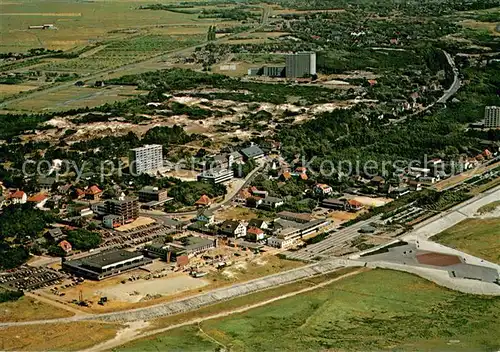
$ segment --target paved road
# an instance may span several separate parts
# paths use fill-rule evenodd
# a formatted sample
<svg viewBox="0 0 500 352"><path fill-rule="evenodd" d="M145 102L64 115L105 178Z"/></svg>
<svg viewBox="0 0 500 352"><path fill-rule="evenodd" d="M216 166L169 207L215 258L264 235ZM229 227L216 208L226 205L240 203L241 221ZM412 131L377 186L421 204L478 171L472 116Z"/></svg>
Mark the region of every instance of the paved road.
<svg viewBox="0 0 500 352"><path fill-rule="evenodd" d="M458 90L461 86L461 81L459 78L459 72L453 59L450 54L445 51L443 51L446 57L448 62L452 69L454 74L454 80L452 84L449 89L445 91L444 95L436 102L440 103L446 103L450 97L454 95Z"/></svg>
<svg viewBox="0 0 500 352"><path fill-rule="evenodd" d="M311 261L318 257L325 255L343 247L348 242L363 234L358 231L364 226L381 219L382 215L378 215L364 221L361 221L339 231L335 232L331 232L329 236L322 241L308 246L295 252L285 252L286 256L291 259L307 261Z"/></svg>

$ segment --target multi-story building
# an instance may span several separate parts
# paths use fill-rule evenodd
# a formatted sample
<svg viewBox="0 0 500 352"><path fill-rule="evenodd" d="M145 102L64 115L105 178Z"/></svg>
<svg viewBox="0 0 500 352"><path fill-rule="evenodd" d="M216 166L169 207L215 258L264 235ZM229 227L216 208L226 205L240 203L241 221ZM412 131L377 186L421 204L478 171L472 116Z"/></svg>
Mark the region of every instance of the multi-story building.
<svg viewBox="0 0 500 352"><path fill-rule="evenodd" d="M125 223L131 222L139 217L139 206L137 198L130 198L122 197L118 199L107 200L105 203L105 210L106 214L115 215L123 217Z"/></svg>
<svg viewBox="0 0 500 352"><path fill-rule="evenodd" d="M286 54L286 78L301 78L307 76L316 75L316 53L312 52L300 52L296 53Z"/></svg>
<svg viewBox="0 0 500 352"><path fill-rule="evenodd" d="M130 169L133 174L140 174L149 172L153 172L159 169L163 166L163 162L162 145L146 145L141 147L135 148L130 150L129 157Z"/></svg>
<svg viewBox="0 0 500 352"><path fill-rule="evenodd" d="M168 196L167 190L160 189L157 187L149 186L145 187L138 191L139 201L142 203L156 202L161 203L166 201L170 198Z"/></svg>
<svg viewBox="0 0 500 352"><path fill-rule="evenodd" d="M232 169L212 169L202 173L197 176L198 181L206 181L211 182L217 184L231 180L234 176L234 173Z"/></svg>
<svg viewBox="0 0 500 352"><path fill-rule="evenodd" d="M286 66L264 66L263 69L263 76L272 77L280 77L284 76L286 68L284 67Z"/></svg>
<svg viewBox="0 0 500 352"><path fill-rule="evenodd" d="M485 127L488 128L500 128L500 107L494 106L489 106L485 108Z"/></svg>

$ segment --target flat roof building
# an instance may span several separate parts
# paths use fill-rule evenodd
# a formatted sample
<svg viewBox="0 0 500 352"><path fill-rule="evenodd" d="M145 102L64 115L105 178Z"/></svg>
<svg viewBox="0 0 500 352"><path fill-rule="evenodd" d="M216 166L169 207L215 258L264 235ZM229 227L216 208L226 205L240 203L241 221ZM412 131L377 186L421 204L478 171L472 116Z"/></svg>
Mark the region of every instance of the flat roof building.
<svg viewBox="0 0 500 352"><path fill-rule="evenodd" d="M62 260L62 269L75 275L94 280L99 280L116 275L126 271L135 269L141 266L149 264L153 261L144 257L143 253L131 252L119 249L114 249L106 251L80 258L69 260Z"/></svg>
<svg viewBox="0 0 500 352"><path fill-rule="evenodd" d="M109 215L114 215L122 217L125 223L131 222L139 217L139 206L137 198L126 197L122 197L118 199L106 200L104 204L105 213Z"/></svg>
<svg viewBox="0 0 500 352"><path fill-rule="evenodd" d="M484 124L486 128L500 128L500 107L494 106L489 106L485 108L485 124Z"/></svg>
<svg viewBox="0 0 500 352"><path fill-rule="evenodd" d="M154 172L163 167L163 162L162 145L146 145L141 147L135 148L130 150L129 155L130 171L136 175L149 172Z"/></svg>
<svg viewBox="0 0 500 352"><path fill-rule="evenodd" d="M210 182L216 184L222 183L230 180L234 177L234 173L232 169L212 169L204 172L198 175L197 178L198 181L205 181Z"/></svg>
<svg viewBox="0 0 500 352"><path fill-rule="evenodd" d="M316 75L316 52L300 52L294 53L286 54L286 78L302 78L308 76Z"/></svg>
<svg viewBox="0 0 500 352"><path fill-rule="evenodd" d="M145 203L149 206L154 206L162 204L173 199L170 197L168 197L168 191L160 188L151 186L147 186L138 191L139 202Z"/></svg>

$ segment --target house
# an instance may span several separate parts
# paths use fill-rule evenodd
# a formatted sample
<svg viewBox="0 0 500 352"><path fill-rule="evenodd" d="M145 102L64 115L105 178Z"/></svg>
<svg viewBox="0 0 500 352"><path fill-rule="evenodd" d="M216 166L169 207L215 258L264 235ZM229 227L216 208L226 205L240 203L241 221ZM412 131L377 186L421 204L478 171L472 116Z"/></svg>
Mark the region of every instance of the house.
<svg viewBox="0 0 500 352"><path fill-rule="evenodd" d="M212 201L207 195L203 194L195 203L195 205L199 207L207 207L211 205L212 203Z"/></svg>
<svg viewBox="0 0 500 352"><path fill-rule="evenodd" d="M101 197L103 192L100 188L95 185L94 185L90 187L85 191L85 198L89 200L93 200L96 201L100 200Z"/></svg>
<svg viewBox="0 0 500 352"><path fill-rule="evenodd" d="M362 210L364 207L364 205L358 201L352 199L348 201L349 206L350 210L350 211L355 212Z"/></svg>
<svg viewBox="0 0 500 352"><path fill-rule="evenodd" d="M328 195L332 193L333 193L333 188L330 186L326 184L317 184L314 188L314 192L317 194L324 196Z"/></svg>
<svg viewBox="0 0 500 352"><path fill-rule="evenodd" d="M250 191L248 189L244 188L245 189L240 190L234 199L235 202L239 203L246 204L247 200L248 199L252 197L252 195Z"/></svg>
<svg viewBox="0 0 500 352"><path fill-rule="evenodd" d="M385 184L385 179L383 177L379 176L374 176L370 181L371 184L379 187Z"/></svg>
<svg viewBox="0 0 500 352"><path fill-rule="evenodd" d="M56 227L55 228L49 229L45 235L46 238L50 241L56 243L62 240L65 236L61 229L62 228Z"/></svg>
<svg viewBox="0 0 500 352"><path fill-rule="evenodd" d="M259 190L257 187L253 186L250 189L250 191L253 196L260 197L264 198L268 196L268 192L264 190Z"/></svg>
<svg viewBox="0 0 500 352"><path fill-rule="evenodd" d="M295 242L295 239L291 238L282 238L277 236L273 236L269 238L268 237L267 244L270 246L275 248L284 249L288 249L294 246Z"/></svg>
<svg viewBox="0 0 500 352"><path fill-rule="evenodd" d="M57 245L67 254L69 254L72 250L72 246L69 241L63 240Z"/></svg>
<svg viewBox="0 0 500 352"><path fill-rule="evenodd" d="M123 216L111 214L104 216L102 221L104 226L111 229L119 227L125 224L125 220Z"/></svg>
<svg viewBox="0 0 500 352"><path fill-rule="evenodd" d="M24 191L18 190L17 190L10 194L8 198L9 198L12 204L25 204L27 201L27 195Z"/></svg>
<svg viewBox="0 0 500 352"><path fill-rule="evenodd" d="M220 225L219 229L219 233L222 235L229 237L233 237L237 238L241 237L245 237L247 232L246 226L241 222L233 220L226 220Z"/></svg>
<svg viewBox="0 0 500 352"><path fill-rule="evenodd" d="M215 217L212 211L209 210L205 208L203 208L197 211L196 221L202 222L207 224L210 225L214 223L215 221Z"/></svg>
<svg viewBox="0 0 500 352"><path fill-rule="evenodd" d="M53 187L56 183L56 178L52 177L42 177L37 179L37 189L40 191L47 191L47 192L51 191Z"/></svg>
<svg viewBox="0 0 500 352"><path fill-rule="evenodd" d="M283 205L284 204L284 200L280 198L268 196L263 199L262 200L262 207L265 207L271 209L275 209Z"/></svg>
<svg viewBox="0 0 500 352"><path fill-rule="evenodd" d="M85 197L85 191L79 188L75 188L73 192L72 193L72 198L75 199L81 199Z"/></svg>
<svg viewBox="0 0 500 352"><path fill-rule="evenodd" d="M39 208L43 208L48 199L48 197L46 194L42 193L39 193L32 196L27 199L27 202L32 203L35 207Z"/></svg>
<svg viewBox="0 0 500 352"><path fill-rule="evenodd" d="M350 206L348 202L346 200L342 199L329 198L327 199L322 200L321 205L323 207L338 210L346 211L350 210Z"/></svg>
<svg viewBox="0 0 500 352"><path fill-rule="evenodd" d="M265 238L265 234L263 230L259 228L255 227L249 227L247 231L246 238L251 241L253 241L255 242L263 240Z"/></svg>
<svg viewBox="0 0 500 352"><path fill-rule="evenodd" d="M288 171L286 171L284 172L279 175L279 179L282 181L287 181L291 179L292 177L291 173Z"/></svg>
<svg viewBox="0 0 500 352"><path fill-rule="evenodd" d="M482 154L485 159L487 159L487 160L492 158L493 156L492 152L491 152L487 149L485 149Z"/></svg>
<svg viewBox="0 0 500 352"><path fill-rule="evenodd" d="M264 220L260 219L251 219L248 224L249 229L251 227L253 227L258 228L264 230L268 229L269 227L268 223Z"/></svg>
<svg viewBox="0 0 500 352"><path fill-rule="evenodd" d="M251 147L245 148L240 151L245 161L250 160L255 160L262 159L265 155L263 150L259 147L255 145L252 145Z"/></svg>

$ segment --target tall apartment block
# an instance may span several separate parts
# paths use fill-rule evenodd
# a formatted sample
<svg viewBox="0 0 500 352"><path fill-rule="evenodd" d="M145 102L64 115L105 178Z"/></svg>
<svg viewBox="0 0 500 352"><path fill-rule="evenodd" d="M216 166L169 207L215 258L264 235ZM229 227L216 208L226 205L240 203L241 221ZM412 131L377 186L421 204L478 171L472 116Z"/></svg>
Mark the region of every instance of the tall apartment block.
<svg viewBox="0 0 500 352"><path fill-rule="evenodd" d="M316 53L312 52L298 52L296 53L286 54L286 78L301 78L307 75L316 75Z"/></svg>
<svg viewBox="0 0 500 352"><path fill-rule="evenodd" d="M129 160L131 167L131 173L138 174L159 170L163 165L162 145L146 145L141 147L135 148L130 150L129 156Z"/></svg>
<svg viewBox="0 0 500 352"><path fill-rule="evenodd" d="M122 218L124 223L131 222L139 217L139 206L137 198L130 197L130 198L125 197L121 197L118 199L113 199L105 201L105 212L108 214L117 216Z"/></svg>
<svg viewBox="0 0 500 352"><path fill-rule="evenodd" d="M494 106L489 106L485 108L485 124L484 124L486 128L500 128L500 107Z"/></svg>

